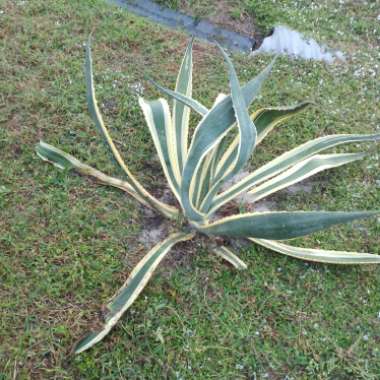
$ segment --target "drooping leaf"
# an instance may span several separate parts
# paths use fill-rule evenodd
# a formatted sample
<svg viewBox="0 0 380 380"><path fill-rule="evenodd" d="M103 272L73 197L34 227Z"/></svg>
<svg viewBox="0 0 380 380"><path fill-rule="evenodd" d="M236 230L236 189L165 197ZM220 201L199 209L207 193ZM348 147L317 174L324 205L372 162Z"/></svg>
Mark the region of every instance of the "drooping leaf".
<svg viewBox="0 0 380 380"><path fill-rule="evenodd" d="M49 162L60 169L65 170L74 170L83 175L89 176L96 179L98 181L103 184L118 188L128 193L144 205L150 207L150 206L144 199L140 197L129 183L113 177L111 177L94 168L82 163L72 155L68 154L57 148L42 141L41 141L36 146L36 154L43 160Z"/></svg>
<svg viewBox="0 0 380 380"><path fill-rule="evenodd" d="M243 270L247 269L247 265L235 254L228 248L224 246L221 246L213 248L213 252L231 264L237 269L239 270Z"/></svg>
<svg viewBox="0 0 380 380"><path fill-rule="evenodd" d="M177 152L175 149L176 139L173 128L172 121L168 104L165 99L161 99L154 101L146 101L142 98L139 98L139 103L142 109L154 143L162 166L169 185L176 198L180 201L179 190L179 185L181 181L181 176L178 159Z"/></svg>
<svg viewBox="0 0 380 380"><path fill-rule="evenodd" d="M380 141L380 134L370 134L366 135L354 134L342 134L338 135L331 135L318 138L307 142L285 153L256 170L225 191L216 196L212 201L208 209L208 215L210 215L223 205L243 192L246 191L268 179L277 175L290 167L299 163L320 152L342 144L358 142L376 141Z"/></svg>
<svg viewBox="0 0 380 380"><path fill-rule="evenodd" d="M242 214L224 218L216 222L206 225L197 226L199 231L208 235L215 235L238 238L246 238L250 237L254 238L274 240L284 240L304 236L330 227L339 224L348 223L359 219L368 218L380 212L312 212L298 211L296 212L274 212L252 213Z"/></svg>
<svg viewBox="0 0 380 380"><path fill-rule="evenodd" d="M175 208L160 201L150 194L134 176L126 165L114 143L104 123L97 105L93 80L93 75L91 51L91 41L90 37L86 46L86 74L87 94L87 98L89 110L97 128L114 157L127 176L127 180L139 196L141 198L165 216L176 220L178 216L178 210Z"/></svg>
<svg viewBox="0 0 380 380"><path fill-rule="evenodd" d="M104 325L100 330L91 333L81 340L75 347L75 353L78 354L88 349L104 338L111 330L125 312L132 304L143 290L156 268L175 243L188 240L192 238L193 234L177 233L171 235L165 240L154 247L137 265L131 273L127 281L108 305L109 312L106 317Z"/></svg>
<svg viewBox="0 0 380 380"><path fill-rule="evenodd" d="M257 131L258 135L257 140L257 144L261 143L264 138L277 126L281 124L296 114L300 113L312 103L309 102L303 102L295 106L289 107L278 107L264 108L260 109L252 114L251 116L254 121Z"/></svg>
<svg viewBox="0 0 380 380"><path fill-rule="evenodd" d="M289 169L256 187L249 192L250 196L250 202L254 202L259 200L280 190L288 187L304 180L322 171L341 166L363 158L367 155L363 153L349 153L347 154L336 154L316 155L295 165Z"/></svg>
<svg viewBox="0 0 380 380"><path fill-rule="evenodd" d="M380 255L365 253L361 253L341 251L315 249L296 247L284 244L276 241L250 238L251 241L273 251L293 257L298 259L322 263L354 265L352 264L380 264Z"/></svg>

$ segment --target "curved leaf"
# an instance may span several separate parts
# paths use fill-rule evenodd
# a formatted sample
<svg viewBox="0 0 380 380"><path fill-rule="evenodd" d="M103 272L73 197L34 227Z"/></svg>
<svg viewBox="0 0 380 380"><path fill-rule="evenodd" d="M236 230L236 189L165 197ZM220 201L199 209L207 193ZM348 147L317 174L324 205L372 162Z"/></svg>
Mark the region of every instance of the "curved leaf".
<svg viewBox="0 0 380 380"><path fill-rule="evenodd" d="M256 128L249 115L240 86L236 72L230 59L223 49L219 46L220 49L229 69L229 73L231 90L231 96L239 133L238 135L239 141L236 157L231 172L226 176L225 180L227 180L233 176L242 169L249 159L255 147L256 143L257 133Z"/></svg>
<svg viewBox="0 0 380 380"><path fill-rule="evenodd" d="M213 252L231 264L237 269L239 270L243 270L247 269L247 265L236 255L228 248L224 246L219 246L221 247L217 247L213 248Z"/></svg>
<svg viewBox="0 0 380 380"><path fill-rule="evenodd" d="M181 200L186 216L191 220L198 222L204 221L205 214L198 211L192 203L192 194L190 194L190 186L195 174L206 154L214 147L219 144L220 140L226 135L233 126L236 120L234 108L231 95L218 102L213 107L203 118L196 129L189 150L187 161L184 168L181 188ZM246 107L250 105L260 89L262 84L269 74L274 62L274 61L256 77L250 81L241 89Z"/></svg>
<svg viewBox="0 0 380 380"><path fill-rule="evenodd" d="M297 212L278 212L250 213L232 216L204 226L196 226L199 231L208 235L214 235L241 238L246 238L250 237L255 238L275 240L284 240L307 235L320 230L325 229L338 224L347 223L359 219L368 218L377 214L380 212L309 212L299 211Z"/></svg>
<svg viewBox="0 0 380 380"><path fill-rule="evenodd" d="M207 214L210 215L223 205L243 192L282 172L292 166L320 152L342 144L357 142L376 141L380 141L380 134L357 135L353 134L343 134L339 135L331 135L318 138L307 142L285 153L261 167L237 183L227 190L215 197Z"/></svg>
<svg viewBox="0 0 380 380"><path fill-rule="evenodd" d="M213 156L212 155L213 151L210 151L202 161L200 165L199 170L196 172L195 179L192 181L190 190L192 194L193 198L192 199L192 203L198 208L202 199L204 195L208 190L210 180L212 161Z"/></svg>
<svg viewBox="0 0 380 380"><path fill-rule="evenodd" d="M213 179L212 185L207 193L204 198L200 208L202 212L206 213L210 207L212 202L220 188L221 184L231 177L232 172L235 165L233 165L237 155L239 143L239 136L236 136L230 143L228 147L224 152L221 158L217 164L215 172Z"/></svg>
<svg viewBox="0 0 380 380"><path fill-rule="evenodd" d="M255 112L251 116L257 131L257 135L256 146L266 137L266 135L278 125L285 121L295 114L300 112L312 103L309 102L304 102L292 107L263 108ZM224 153L222 157L218 163L214 177L213 185L211 186L209 191L202 203L201 208L201 212L207 212L209 209L214 198L220 187L220 184L228 179L233 168L232 164L236 157L238 152L239 140L239 136L236 136L230 144L229 148Z"/></svg>
<svg viewBox="0 0 380 380"><path fill-rule="evenodd" d="M205 107L205 106L198 101L190 97L178 92L169 89L161 85L154 81L155 80L150 79L149 82L153 85L159 90L163 93L174 99L175 101L179 102L184 106L186 106L190 108L195 112L202 116L206 115L209 110L209 109Z"/></svg>
<svg viewBox="0 0 380 380"><path fill-rule="evenodd" d="M168 104L165 99L161 99L154 101L146 101L142 98L139 98L139 103L142 109L153 140L164 172L170 187L176 197L180 202L179 191L179 184L181 181L181 177L177 154L174 147L176 143L176 137L173 128Z"/></svg>
<svg viewBox="0 0 380 380"><path fill-rule="evenodd" d="M254 202L259 200L282 189L286 188L314 175L322 171L341 166L364 158L367 155L363 153L349 153L347 154L336 154L316 155L295 165L281 174L258 186L249 192L250 196L250 202Z"/></svg>
<svg viewBox="0 0 380 380"><path fill-rule="evenodd" d="M184 162L186 161L188 145L188 135L189 123L190 109L182 103L174 100L173 105L173 123L175 130L176 143L175 146L178 163L180 172L182 173ZM178 93L183 94L190 98L192 95L192 68L193 64L192 57L193 37L188 45L181 65L177 79L175 91Z"/></svg>
<svg viewBox="0 0 380 380"><path fill-rule="evenodd" d="M75 353L78 354L88 349L101 340L106 336L128 308L129 308L136 299L152 276L155 269L170 250L174 244L191 239L193 234L177 233L171 235L165 240L154 247L137 265L131 273L127 281L108 305L109 312L106 317L105 323L101 330L89 334L78 343L75 348Z"/></svg>
<svg viewBox="0 0 380 380"><path fill-rule="evenodd" d="M256 145L258 145L267 135L271 131L278 125L282 123L294 115L302 111L312 103L309 102L304 102L295 106L289 107L262 108L252 114L251 117L256 128L257 132L257 138ZM239 138L237 135L231 144L228 152L226 152L218 166L218 172L224 173L226 170L225 162L231 161L232 157L236 157L239 142Z"/></svg>
<svg viewBox="0 0 380 380"><path fill-rule="evenodd" d="M276 241L250 238L248 239L253 242L263 246L268 249L299 259L304 260L322 263L351 265L355 264L380 264L380 255L365 253L348 252L344 251L338 251L315 249L296 247L277 242Z"/></svg>
<svg viewBox="0 0 380 380"><path fill-rule="evenodd" d="M112 153L115 159L122 169L124 170L128 177L128 181L130 181L129 174L129 170L126 165L114 143L105 125L99 109L97 103L93 78L92 56L91 53L91 39L90 37L86 46L86 81L87 97L88 109L98 131L101 135L105 143Z"/></svg>
<svg viewBox="0 0 380 380"><path fill-rule="evenodd" d="M73 156L64 152L61 150L42 141L41 141L36 146L36 154L43 160L49 162L60 169L65 170L75 170L80 174L92 177L99 181L100 183L121 189L129 194L146 206L151 207L144 199L140 197L129 183L107 175L94 168L82 163Z"/></svg>
<svg viewBox="0 0 380 380"><path fill-rule="evenodd" d="M127 180L139 196L165 216L172 219L176 219L179 213L177 209L160 201L151 195L132 174L122 158L113 141L106 127L105 126L97 105L93 80L92 59L91 55L90 38L89 39L86 48L86 73L87 93L87 97L89 110L97 128L103 137L106 144L108 146L116 160L127 176Z"/></svg>
<svg viewBox="0 0 380 380"><path fill-rule="evenodd" d="M196 174L196 179L192 182L191 186L194 186L193 199L193 203L198 210L213 181L216 172L216 168L219 160L223 152L225 137L215 146L208 152L205 158L202 162L200 167ZM220 93L215 100L214 105L218 103L224 99L227 95Z"/></svg>
<svg viewBox="0 0 380 380"><path fill-rule="evenodd" d="M282 107L264 108L257 111L251 116L254 121L257 131L258 135L257 140L257 145L277 126L287 120L292 116L302 111L306 108L312 103L308 102L304 102L295 106L289 107Z"/></svg>

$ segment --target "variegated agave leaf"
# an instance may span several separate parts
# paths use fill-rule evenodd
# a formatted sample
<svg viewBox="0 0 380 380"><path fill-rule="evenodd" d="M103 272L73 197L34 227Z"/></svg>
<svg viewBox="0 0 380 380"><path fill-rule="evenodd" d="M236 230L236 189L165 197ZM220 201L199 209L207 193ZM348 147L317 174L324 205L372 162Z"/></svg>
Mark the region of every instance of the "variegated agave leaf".
<svg viewBox="0 0 380 380"><path fill-rule="evenodd" d="M207 212L211 206L212 202L216 195L222 183L225 182L236 174L233 170L233 163L237 154L239 146L239 136L236 136L224 151L221 150L221 146L217 147L215 150L219 149L220 158L218 158L213 177L212 186L209 186L208 193L202 198L201 208L202 212ZM296 106L290 107L267 108L261 109L253 113L251 116L257 131L257 135L256 146L276 127L294 115L300 112L310 105L307 101Z"/></svg>
<svg viewBox="0 0 380 380"><path fill-rule="evenodd" d="M241 271L248 267L229 246L218 244L221 238L243 238L270 250L299 259L335 264L380 264L380 256L366 253L357 253L295 247L280 241L296 238L337 225L374 216L379 212L331 212L313 211L249 213L228 216L215 221L215 215L219 209L244 192L249 192L250 200L254 202L323 171L351 163L364 158L367 153L328 153L329 149L345 144L380 141L380 134L342 134L319 137L290 150L257 169L233 185L222 191L222 185L233 177L247 165L258 144L279 125L307 108L311 103L303 102L291 107L271 107L261 108L250 114L248 110L271 71L274 61L256 76L244 85L240 84L230 57L220 48L228 69L231 94L219 94L210 110L192 96L193 57L193 39L189 42L182 60L174 91L151 81L162 93L173 100L172 112L166 99L150 100L139 98L139 102L170 189L179 203L180 209L164 203L152 195L131 172L121 156L102 118L97 104L93 79L90 39L86 49L86 75L88 107L95 124L112 156L125 173L125 179L121 180L107 175L83 163L71 155L42 141L37 145L36 150L39 157L61 169L73 170L96 179L101 183L121 189L146 206L156 210L168 218L176 220L175 228L179 230L150 250L134 269L123 286L109 303L107 316L101 328L82 339L75 348L76 354L85 351L104 338L141 293L154 271L174 244L193 238L198 232L209 237L209 250ZM191 137L189 133L190 111L202 116Z"/></svg>
<svg viewBox="0 0 380 380"><path fill-rule="evenodd" d="M304 260L322 263L346 265L363 264L376 264L380 263L380 256L373 254L330 250L314 249L290 246L277 241L260 239L248 238L253 242L273 251L299 259Z"/></svg>
<svg viewBox="0 0 380 380"><path fill-rule="evenodd" d="M199 230L207 235L232 237L235 238L245 238L250 237L255 238L277 240L285 240L303 236L325 229L338 224L347 223L360 219L367 218L379 214L376 212L311 212L299 211L297 212L260 212L236 215L220 219L216 222L205 225L198 226Z"/></svg>
<svg viewBox="0 0 380 380"><path fill-rule="evenodd" d="M239 270L243 270L247 269L247 265L234 253L233 253L231 249L224 246L220 246L212 249L213 252L228 262L232 265L237 269Z"/></svg>
<svg viewBox="0 0 380 380"><path fill-rule="evenodd" d="M149 280L152 276L155 269L174 245L179 242L191 239L193 234L178 233L170 236L165 240L154 247L137 265L131 273L123 286L118 292L116 296L108 303L108 313L103 326L100 330L91 333L81 340L77 345L75 349L75 353L80 353L88 349L105 337L118 321L124 313L133 303L144 288Z"/></svg>
<svg viewBox="0 0 380 380"><path fill-rule="evenodd" d="M238 156L235 157L234 165L241 168L246 163L255 144L256 134L253 123L250 120L247 110L244 110L253 100L257 96L258 92L271 70L273 62L262 72L255 78L249 82L241 89L235 71L230 60L226 54L223 54L229 68L230 76L231 95L227 96L215 104L203 118L195 130L189 150L188 156L183 173L183 179L181 187L181 199L186 217L196 222L204 223L206 215L195 208L192 202L192 194L193 190L192 183L201 164L207 153L219 144L223 138L234 126L237 121L239 133L243 138L248 135L247 145L242 146ZM251 127L251 131L247 130Z"/></svg>
<svg viewBox="0 0 380 380"><path fill-rule="evenodd" d="M83 175L91 177L103 184L123 190L147 207L151 207L134 189L128 182L109 176L94 168L81 162L73 156L64 152L57 148L42 141L40 141L36 148L37 155L43 160L51 163L58 168L62 170L74 170Z"/></svg>
<svg viewBox="0 0 380 380"><path fill-rule="evenodd" d="M312 157L318 153L342 144L355 143L361 142L376 141L380 140L380 134L357 135L351 134L343 134L339 135L332 135L318 138L305 143L285 153L256 170L225 191L214 197L207 205L209 216L219 208L243 192L249 190L267 180L283 172L283 171Z"/></svg>

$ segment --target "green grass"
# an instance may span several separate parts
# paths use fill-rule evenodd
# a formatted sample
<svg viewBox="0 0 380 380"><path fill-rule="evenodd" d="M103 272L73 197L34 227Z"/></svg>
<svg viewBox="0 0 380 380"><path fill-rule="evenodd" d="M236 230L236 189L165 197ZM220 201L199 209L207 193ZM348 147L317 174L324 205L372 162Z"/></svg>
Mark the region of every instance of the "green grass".
<svg viewBox="0 0 380 380"><path fill-rule="evenodd" d="M347 42L353 40L357 42L361 40L376 42L380 35L380 29L376 22L376 18L379 13L379 0L361 1L350 0L342 1L333 0L309 1L303 0L299 1L293 0L280 1L266 0L218 0L220 2L204 0L157 0L158 4L174 9L189 12L198 17L218 17L215 5L219 3L218 12L224 12L229 16L236 19L245 14L252 16L255 24L263 34L268 33L275 24L286 24L292 27L311 34L318 38L331 38Z"/></svg>
<svg viewBox="0 0 380 380"><path fill-rule="evenodd" d="M335 379L377 379L380 372L380 294L380 270L376 267L341 267L309 264L274 254L264 249L247 246L241 248L241 258L250 265L247 271L238 273L201 248L188 258L168 261L162 265L142 295L106 340L78 357L71 357L70 350L75 341L92 326L102 306L123 282L132 267L147 249L138 242L137 237L144 224L144 214L134 201L116 190L105 188L77 175L60 172L35 157L34 145L41 138L110 174L119 175L102 146L86 111L83 69L84 55L83 43L94 28L93 48L98 96L106 121L132 169L149 188L165 187L162 174L156 181L159 166L133 90L146 73L168 86L174 85L176 72L186 40L184 35L159 28L99 1L0 1L0 100L0 379ZM285 105L309 98L318 105L272 134L258 150L253 167L308 139L330 133L374 132L380 115L378 106L379 94L375 78L378 53L375 48L380 29L374 2L363 5L347 1L347 11L337 12L339 1L318 1L323 14L316 20L318 10L306 6L310 2L303 0L274 9L269 1L260 2L264 27L280 16L287 22L351 54L345 65L326 66L320 63L279 59L273 73L256 105ZM280 194L272 198L278 209L324 209L329 210L380 209L379 150L374 150L372 155L362 162L318 176L312 193ZM299 241L305 245L380 253L380 223L374 220L320 233ZM198 43L195 53L196 68L195 95L209 106L218 92L227 90L226 72L221 57L214 51ZM269 62L270 58L236 56L235 61L242 82L249 79ZM158 96L152 88L144 83L146 97Z"/></svg>

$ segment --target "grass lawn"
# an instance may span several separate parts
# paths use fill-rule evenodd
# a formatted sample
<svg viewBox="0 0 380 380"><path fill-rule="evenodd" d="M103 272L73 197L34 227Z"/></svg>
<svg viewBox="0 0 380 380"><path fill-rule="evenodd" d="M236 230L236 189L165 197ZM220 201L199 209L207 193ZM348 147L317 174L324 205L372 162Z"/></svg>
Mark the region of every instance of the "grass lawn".
<svg viewBox="0 0 380 380"><path fill-rule="evenodd" d="M112 175L121 175L109 158L87 113L83 70L84 44L89 33L94 30L93 53L97 94L106 122L131 168L149 189L165 188L165 182L137 101L137 91L150 99L158 93L141 79L145 73L167 86L174 86L176 73L187 39L185 35L158 27L98 0L71 1L67 0L0 0L0 379L295 379L380 379L380 267L343 267L310 264L274 254L262 248L242 244L241 257L249 266L247 271L237 272L199 246L186 258L186 247L175 248L139 298L108 337L89 351L75 357L69 354L73 344L91 328L104 304L122 284L133 266L148 249L138 238L146 222L146 214L129 196L74 174L62 172L36 158L33 146L41 139ZM372 133L379 130L379 71L380 1L287 1L275 7L272 1L247 0L233 3L234 18L249 11L264 31L275 22L284 22L348 53L347 63L329 66L319 63L280 58L255 107L266 105L290 105L306 99L314 101L317 106L297 117L266 139L250 164L254 167L311 138L334 133ZM352 145L350 151L371 150L371 154L363 161L322 174L308 183L313 191L281 192L268 200L277 210L379 210L380 199L379 149L372 145ZM305 246L380 253L380 219L374 219L312 235L295 243ZM199 42L195 49L195 97L210 106L218 92L228 90L226 69L217 51ZM264 56L252 57L236 55L234 59L242 83L258 73L272 58ZM208 14L214 1L198 1L186 4ZM172 2L173 7L185 4Z"/></svg>

